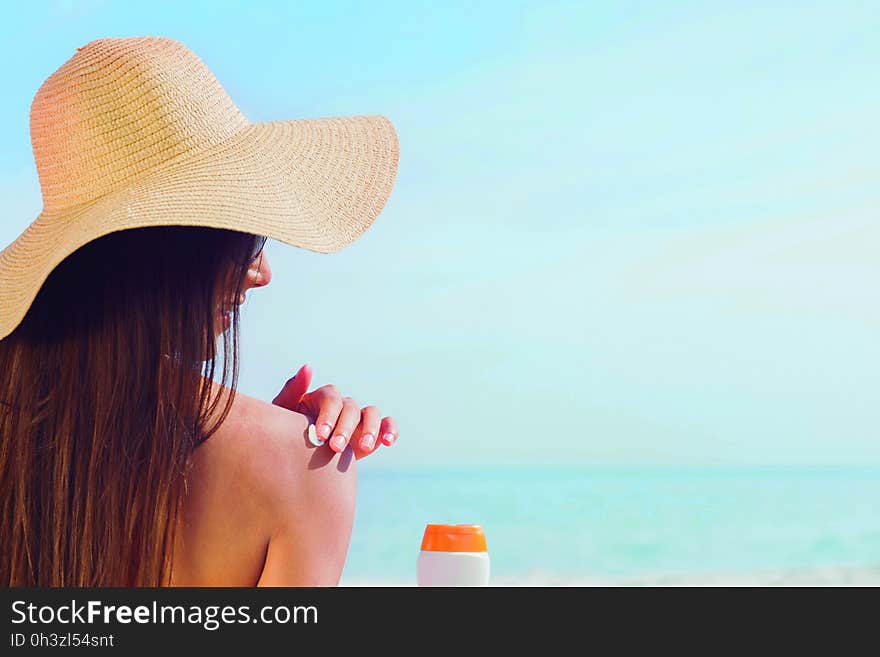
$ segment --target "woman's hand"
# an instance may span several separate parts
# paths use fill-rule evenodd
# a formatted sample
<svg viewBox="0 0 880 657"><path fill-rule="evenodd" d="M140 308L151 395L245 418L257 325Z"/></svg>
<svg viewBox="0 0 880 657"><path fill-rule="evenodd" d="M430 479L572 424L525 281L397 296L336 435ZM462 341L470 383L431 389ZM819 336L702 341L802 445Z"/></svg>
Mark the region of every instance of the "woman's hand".
<svg viewBox="0 0 880 657"><path fill-rule="evenodd" d="M310 393L307 392L312 376L311 368L306 363L292 378L287 381L272 403L307 416L310 422L315 425L318 437L325 441L330 437L328 445L335 452L342 452L349 443L352 447L357 459L373 453L381 444L391 446L399 436L396 421L391 417L381 418L378 408L370 405L361 409L351 397L343 397L334 384L325 385Z"/></svg>

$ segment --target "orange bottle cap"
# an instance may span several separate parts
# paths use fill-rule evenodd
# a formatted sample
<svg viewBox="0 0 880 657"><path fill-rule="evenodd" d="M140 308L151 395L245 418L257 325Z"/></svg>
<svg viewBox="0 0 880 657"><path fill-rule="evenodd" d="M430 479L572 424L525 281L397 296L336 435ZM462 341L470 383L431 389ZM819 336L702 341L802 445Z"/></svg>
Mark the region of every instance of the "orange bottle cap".
<svg viewBox="0 0 880 657"><path fill-rule="evenodd" d="M483 530L479 525L458 524L454 525L442 524L427 524L425 529L421 546L421 551L464 552L487 552L487 546Z"/></svg>

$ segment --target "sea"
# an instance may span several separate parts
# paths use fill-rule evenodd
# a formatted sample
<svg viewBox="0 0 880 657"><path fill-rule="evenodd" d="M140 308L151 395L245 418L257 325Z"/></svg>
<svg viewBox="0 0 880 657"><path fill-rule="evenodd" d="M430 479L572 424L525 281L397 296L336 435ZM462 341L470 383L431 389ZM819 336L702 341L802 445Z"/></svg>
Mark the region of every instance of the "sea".
<svg viewBox="0 0 880 657"><path fill-rule="evenodd" d="M372 468L368 462L358 464L358 496L351 543L340 586L416 586L416 561L426 523L479 524L486 536L491 566L490 585L559 587L584 586L880 586L880 468L609 467L503 466Z"/></svg>

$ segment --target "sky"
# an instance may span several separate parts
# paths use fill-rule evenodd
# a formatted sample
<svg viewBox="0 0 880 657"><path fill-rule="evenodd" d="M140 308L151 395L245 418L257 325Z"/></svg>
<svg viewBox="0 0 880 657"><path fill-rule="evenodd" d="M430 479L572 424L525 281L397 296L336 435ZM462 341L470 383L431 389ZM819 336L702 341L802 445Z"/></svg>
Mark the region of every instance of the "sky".
<svg viewBox="0 0 880 657"><path fill-rule="evenodd" d="M273 270L273 283L248 295L242 322L241 391L269 401L304 362L314 368L313 388L332 382L363 406L373 404L399 421L400 441L361 466L521 464L827 466L880 465L880 296L880 186L876 185L880 147L880 2L361 2L35 2L22 4L0 21L3 102L0 106L0 189L7 209L0 221L0 245L7 245L40 213L42 201L29 138L29 105L41 82L87 42L105 36L161 35L181 40L203 60L252 122L383 113L395 124L401 144L400 166L392 197L374 224L358 241L335 255L317 254L273 241L265 248Z"/></svg>

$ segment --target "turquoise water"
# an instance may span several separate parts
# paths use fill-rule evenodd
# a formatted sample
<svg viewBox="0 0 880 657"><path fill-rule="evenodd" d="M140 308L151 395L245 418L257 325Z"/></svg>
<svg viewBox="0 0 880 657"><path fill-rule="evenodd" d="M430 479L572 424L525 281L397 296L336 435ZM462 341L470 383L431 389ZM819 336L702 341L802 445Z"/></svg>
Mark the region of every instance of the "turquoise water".
<svg viewBox="0 0 880 657"><path fill-rule="evenodd" d="M416 557L426 522L481 524L486 532L492 568L492 583L500 585L631 584L877 584L880 580L880 469L692 469L504 468L371 470L367 462L360 466L357 510L350 551L341 584L414 584Z"/></svg>

